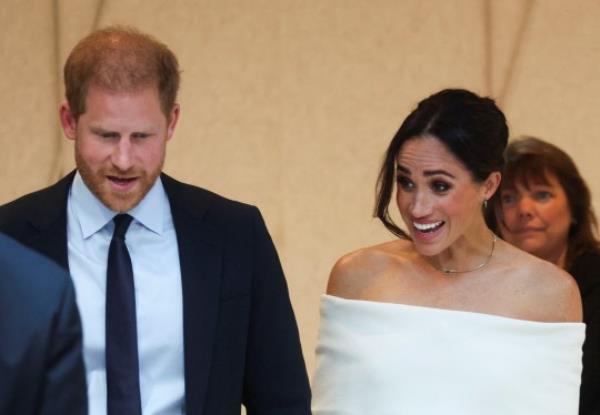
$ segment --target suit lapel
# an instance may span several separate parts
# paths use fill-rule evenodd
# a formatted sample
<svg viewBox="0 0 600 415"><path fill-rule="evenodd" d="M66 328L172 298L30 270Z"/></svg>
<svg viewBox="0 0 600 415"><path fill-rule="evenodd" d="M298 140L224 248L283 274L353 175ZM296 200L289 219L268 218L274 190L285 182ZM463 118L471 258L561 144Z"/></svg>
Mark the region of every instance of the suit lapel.
<svg viewBox="0 0 600 415"><path fill-rule="evenodd" d="M35 210L29 214L29 222L36 230L25 243L33 249L39 252L53 260L66 270L68 270L67 219L67 203L68 193L76 171L73 171L58 182L40 193L40 205L34 207Z"/></svg>
<svg viewBox="0 0 600 415"><path fill-rule="evenodd" d="M186 404L186 414L201 414L203 410L207 389L217 318L221 277L222 245L222 236L209 221L208 201L199 197L198 191L178 182L163 174L161 178L170 202L172 214L177 236L182 280L185 376Z"/></svg>

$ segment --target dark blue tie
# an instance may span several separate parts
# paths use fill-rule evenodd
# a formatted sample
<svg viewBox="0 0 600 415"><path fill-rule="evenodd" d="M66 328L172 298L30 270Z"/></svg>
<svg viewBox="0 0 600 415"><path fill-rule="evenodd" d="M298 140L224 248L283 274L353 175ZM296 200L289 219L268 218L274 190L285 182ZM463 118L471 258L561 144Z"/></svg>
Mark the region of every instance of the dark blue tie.
<svg viewBox="0 0 600 415"><path fill-rule="evenodd" d="M125 234L133 218L126 214L119 214L114 217L115 228L109 249L107 275L106 300L106 364L107 386L107 415L141 415L136 319L135 294L132 264L125 242Z"/></svg>

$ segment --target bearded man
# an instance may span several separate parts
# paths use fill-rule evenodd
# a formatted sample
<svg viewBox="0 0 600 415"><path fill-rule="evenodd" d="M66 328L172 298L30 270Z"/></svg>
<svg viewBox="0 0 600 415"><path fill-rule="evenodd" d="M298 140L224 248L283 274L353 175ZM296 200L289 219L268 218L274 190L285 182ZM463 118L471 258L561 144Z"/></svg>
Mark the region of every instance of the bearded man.
<svg viewBox="0 0 600 415"><path fill-rule="evenodd" d="M60 120L66 137L74 141L77 169L54 185L0 207L0 230L58 263L72 275L83 326L84 351L90 414L128 415L145 414L239 414L243 404L249 414L310 414L310 393L296 325L283 273L274 247L257 208L229 200L200 188L179 182L162 172L167 143L172 138L181 111L176 99L179 83L179 71L176 57L164 44L132 28L111 27L92 33L79 42L68 57L64 69L66 100L60 107Z"/></svg>

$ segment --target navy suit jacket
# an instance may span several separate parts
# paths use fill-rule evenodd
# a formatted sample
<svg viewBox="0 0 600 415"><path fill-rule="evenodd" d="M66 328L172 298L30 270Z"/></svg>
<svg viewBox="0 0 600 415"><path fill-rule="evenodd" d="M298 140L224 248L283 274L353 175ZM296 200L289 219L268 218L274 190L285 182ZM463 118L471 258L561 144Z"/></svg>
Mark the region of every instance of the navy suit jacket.
<svg viewBox="0 0 600 415"><path fill-rule="evenodd" d="M30 415L45 414L85 415L87 411L86 385L82 351L81 330L72 283L67 273L51 261L19 244L4 235L0 235L0 414Z"/></svg>
<svg viewBox="0 0 600 415"><path fill-rule="evenodd" d="M181 183L162 173L161 178L169 200L177 236L182 278L186 409L187 415L240 414L240 403L246 407L248 415L287 414L310 414L310 391L296 325L279 259L258 209L251 206L229 200L203 189ZM25 196L0 208L0 232L5 232L35 250L51 258L68 270L66 223L67 197L74 174L73 172L52 186Z"/></svg>

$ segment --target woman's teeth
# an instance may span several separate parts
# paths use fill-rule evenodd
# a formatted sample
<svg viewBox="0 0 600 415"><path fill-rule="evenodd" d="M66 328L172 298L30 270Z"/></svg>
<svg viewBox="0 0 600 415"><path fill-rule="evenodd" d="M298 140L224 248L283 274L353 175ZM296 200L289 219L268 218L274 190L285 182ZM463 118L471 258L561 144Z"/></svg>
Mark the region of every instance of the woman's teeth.
<svg viewBox="0 0 600 415"><path fill-rule="evenodd" d="M443 221L439 221L437 222L429 223L423 224L425 223L419 223L413 222L413 226L419 231L424 232L431 232L437 229L443 225L444 223Z"/></svg>

